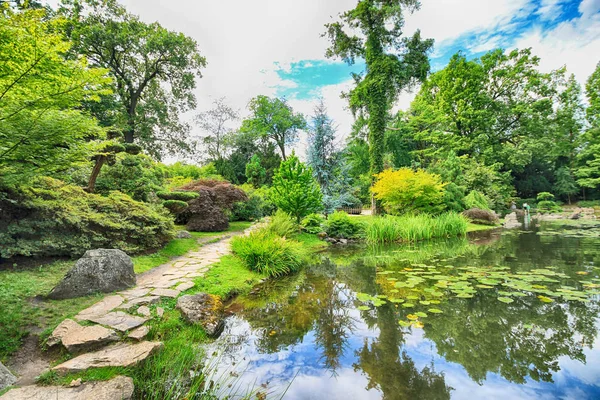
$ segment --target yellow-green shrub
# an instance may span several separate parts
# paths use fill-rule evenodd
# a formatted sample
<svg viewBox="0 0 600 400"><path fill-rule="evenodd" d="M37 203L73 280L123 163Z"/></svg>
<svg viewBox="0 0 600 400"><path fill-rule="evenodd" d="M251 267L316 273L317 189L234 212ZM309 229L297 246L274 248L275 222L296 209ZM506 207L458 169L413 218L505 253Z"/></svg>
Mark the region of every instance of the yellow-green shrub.
<svg viewBox="0 0 600 400"><path fill-rule="evenodd" d="M445 185L442 181L439 175L430 173L423 170L414 171L408 168L402 168L395 171L388 169L376 175L377 181L373 186L372 191L375 197L382 202L383 207L391 214L416 213L422 212L435 214L444 210L444 189Z"/></svg>

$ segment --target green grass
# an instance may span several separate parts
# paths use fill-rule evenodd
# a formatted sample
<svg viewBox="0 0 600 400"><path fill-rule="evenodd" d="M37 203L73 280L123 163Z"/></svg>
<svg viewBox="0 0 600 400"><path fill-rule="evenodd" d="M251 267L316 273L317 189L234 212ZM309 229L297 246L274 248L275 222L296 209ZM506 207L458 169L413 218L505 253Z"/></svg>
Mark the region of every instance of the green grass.
<svg viewBox="0 0 600 400"><path fill-rule="evenodd" d="M2 304L0 315L0 360L5 361L8 356L19 348L22 340L30 331L43 331L49 327L54 327L64 319L73 316L83 309L98 301L103 295L90 296L75 299L38 301L31 300L36 296L45 296L63 277L65 273L73 267L74 262L68 261L60 261L34 268L0 271L0 304Z"/></svg>
<svg viewBox="0 0 600 400"><path fill-rule="evenodd" d="M196 286L191 290L195 292L204 292L226 298L233 294L237 294L247 292L251 290L253 286L266 277L265 275L254 272L246 268L241 260L235 256L231 255L223 256L217 264L214 264L204 277L195 279Z"/></svg>
<svg viewBox="0 0 600 400"><path fill-rule="evenodd" d="M466 234L468 226L468 221L464 216L454 213L446 213L436 216L431 216L426 214L414 215L375 217L367 221L365 228L365 236L368 243L372 244L376 244L400 242L414 242L436 238L444 238L462 236Z"/></svg>
<svg viewBox="0 0 600 400"><path fill-rule="evenodd" d="M168 262L173 258L184 255L188 252L196 250L207 242L198 243L198 239L211 238L219 238L234 232L239 232L244 230L251 226L251 222L240 221L230 223L230 228L224 232L191 232L193 238L185 239L173 239L164 247L160 250L152 254L133 257L134 269L136 273L141 273L150 270ZM185 227L177 227L182 229Z"/></svg>
<svg viewBox="0 0 600 400"><path fill-rule="evenodd" d="M467 232L483 231L488 230L496 229L502 226L500 225L502 224L494 225L487 225L475 224L471 222L469 222L467 228Z"/></svg>

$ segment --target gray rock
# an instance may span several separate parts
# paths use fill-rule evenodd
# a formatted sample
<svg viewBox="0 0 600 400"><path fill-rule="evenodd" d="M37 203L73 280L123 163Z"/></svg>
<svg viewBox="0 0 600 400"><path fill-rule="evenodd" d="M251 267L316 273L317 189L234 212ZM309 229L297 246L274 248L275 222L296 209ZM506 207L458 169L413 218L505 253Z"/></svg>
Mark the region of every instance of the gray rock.
<svg viewBox="0 0 600 400"><path fill-rule="evenodd" d="M41 400L87 400L91 399L98 400L128 400L132 398L134 390L134 386L132 378L122 376L118 376L108 381L92 382L83 383L77 386L70 387L52 386L39 386L35 385L18 388L12 390L0 397L1 400L28 400L32 399Z"/></svg>
<svg viewBox="0 0 600 400"><path fill-rule="evenodd" d="M214 337L218 336L222 332L224 325L223 321L224 311L224 307L219 297L205 293L201 293L196 295L186 295L179 298L177 304L177 308L182 312L184 319L193 324L200 324L209 336Z"/></svg>
<svg viewBox="0 0 600 400"><path fill-rule="evenodd" d="M182 231L178 231L175 236L175 237L179 239L186 238L192 238L192 236L190 232L183 230Z"/></svg>
<svg viewBox="0 0 600 400"><path fill-rule="evenodd" d="M61 342L70 353L83 351L84 350L88 351L97 348L101 347L111 342L118 341L119 337L115 331L99 326L82 326L70 319L66 319L53 331L47 342L48 346L52 346Z"/></svg>
<svg viewBox="0 0 600 400"><path fill-rule="evenodd" d="M17 379L0 361L0 391L16 383Z"/></svg>
<svg viewBox="0 0 600 400"><path fill-rule="evenodd" d="M518 220L516 212L514 212L507 215L506 215L503 227L507 229L513 229L522 227L522 223L518 221Z"/></svg>
<svg viewBox="0 0 600 400"><path fill-rule="evenodd" d="M134 316L128 314L120 311L111 312L103 316L97 318L93 318L89 319L91 321L101 325L105 325L117 330L123 332L136 328L141 325L145 323L149 318Z"/></svg>
<svg viewBox="0 0 600 400"><path fill-rule="evenodd" d="M126 289L135 286L136 282L136 278L133 267L133 262L129 256L120 250L114 249L99 249L87 251L82 258L78 260L74 268L70 270L60 283L51 291L48 297L52 299L64 299L80 297L100 292L105 293Z"/></svg>
<svg viewBox="0 0 600 400"><path fill-rule="evenodd" d="M90 368L117 367L128 367L133 366L144 360L163 346L161 342L141 342L136 344L122 343L116 344L96 352L83 354L52 368L52 370L60 374L73 373L84 371Z"/></svg>

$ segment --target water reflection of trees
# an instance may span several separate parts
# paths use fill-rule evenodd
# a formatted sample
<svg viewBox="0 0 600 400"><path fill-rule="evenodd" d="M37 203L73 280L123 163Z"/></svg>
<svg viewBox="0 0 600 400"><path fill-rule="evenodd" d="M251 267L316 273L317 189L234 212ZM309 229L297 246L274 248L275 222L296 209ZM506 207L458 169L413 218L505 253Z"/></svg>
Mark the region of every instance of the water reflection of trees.
<svg viewBox="0 0 600 400"><path fill-rule="evenodd" d="M302 277L293 278L276 290L270 289L257 298L269 299L261 303L255 299L252 307L245 308L243 317L255 328L262 331L257 346L261 352L274 353L300 342L313 330L316 344L321 352L320 363L334 374L341 367L340 362L348 350L348 344L355 322L351 317L356 304L351 292L362 292L374 295L382 294L384 288L377 283L376 267L401 268L410 263L428 263L437 262L455 265L505 265L515 272L550 266L573 276L573 286L582 278L573 275L574 269L586 265L598 265L600 252L595 245L585 239L565 239L531 234L518 236L509 234L501 237L490 245L475 246L465 241L445 241L438 247L429 243L420 250L412 248L363 251L355 256L339 254L307 269ZM461 364L474 381L482 384L488 373L497 373L511 382L524 383L527 378L551 382L553 373L559 369L558 359L564 356L585 362L584 348L591 345L597 334L596 319L600 310L597 303L564 302L544 303L534 296L515 298L512 304L499 303L493 289L480 290L473 299L450 298L437 305L444 313L428 316L424 330L424 337L434 342L438 353L447 360ZM363 372L369 381L368 389L378 388L386 399L424 398L431 399L448 399L452 389L446 385L444 376L428 365L419 371L403 347L405 334L398 324L411 310L389 304L361 313L361 318L368 326L379 330L377 339L366 339L360 349L356 350L355 370Z"/></svg>

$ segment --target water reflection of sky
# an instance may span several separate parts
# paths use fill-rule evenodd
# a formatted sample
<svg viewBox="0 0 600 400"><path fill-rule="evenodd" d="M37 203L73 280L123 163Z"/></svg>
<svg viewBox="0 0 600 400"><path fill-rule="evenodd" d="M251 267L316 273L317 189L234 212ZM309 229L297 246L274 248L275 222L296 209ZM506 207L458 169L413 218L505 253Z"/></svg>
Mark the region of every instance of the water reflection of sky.
<svg viewBox="0 0 600 400"><path fill-rule="evenodd" d="M273 354L264 354L257 349L256 342L262 333L253 331L247 321L237 317L229 317L226 330L215 346L223 350L223 343L235 337L244 337L242 345L226 351L226 356L221 357L218 374L227 374L236 370L240 375L236 384L245 389L269 382L268 388L278 395L286 391L285 399L366 399L382 399L382 393L376 389L366 390L368 379L360 369L355 367L357 360L356 352L363 347L365 338L370 341L376 340L379 335L378 329L371 329L361 319L358 310L351 310L356 322L346 350L340 360L340 368L333 373L323 368L322 351L316 343L314 331L308 332L300 343ZM592 349L585 349L586 364L565 356L559 359L560 370L553 374L554 383L534 381L530 379L523 385L510 382L495 373L489 373L481 386L472 380L460 364L449 362L438 355L434 343L424 337L422 330L416 329L409 335L404 336L404 345L398 351L406 351L419 371L433 364L435 372L444 374L446 384L452 388L451 397L458 400L489 399L578 399L600 399L600 350L597 340Z"/></svg>

